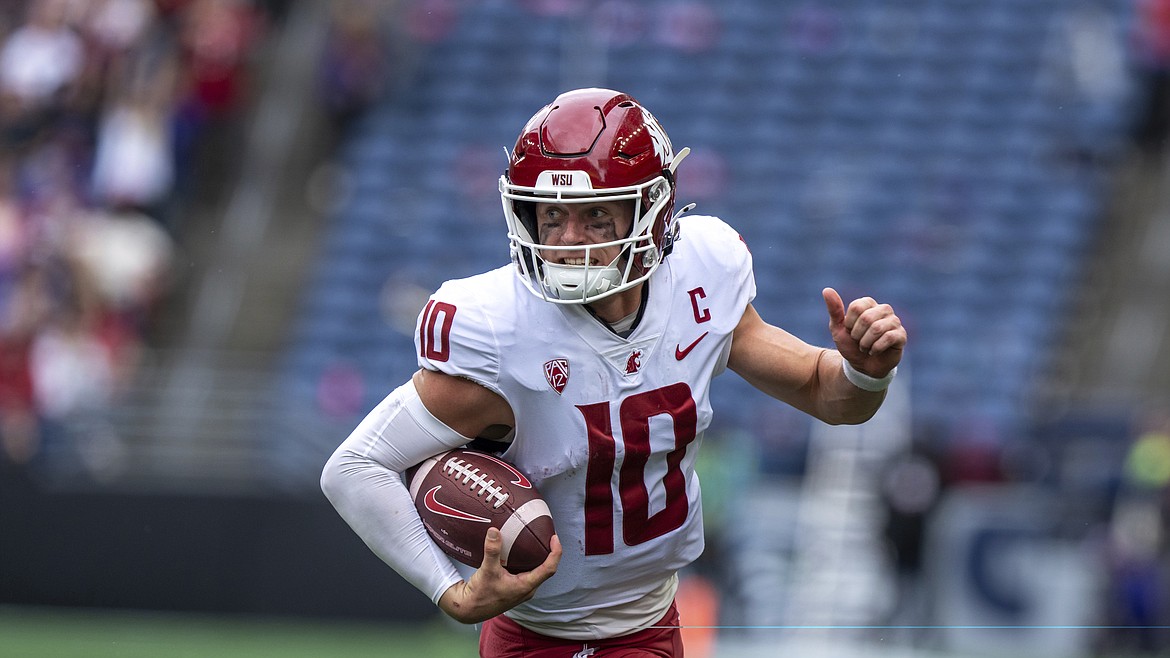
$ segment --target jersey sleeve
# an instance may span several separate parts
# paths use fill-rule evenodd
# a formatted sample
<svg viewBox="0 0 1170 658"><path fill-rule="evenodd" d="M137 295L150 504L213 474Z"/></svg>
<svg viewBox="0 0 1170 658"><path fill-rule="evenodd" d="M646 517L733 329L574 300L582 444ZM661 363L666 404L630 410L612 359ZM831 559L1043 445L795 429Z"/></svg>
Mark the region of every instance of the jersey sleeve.
<svg viewBox="0 0 1170 658"><path fill-rule="evenodd" d="M723 333L732 334L747 307L755 297L757 292L751 253L745 242L737 231L719 218L699 215L682 217L681 236L687 242L686 251L691 259L687 267L702 270L703 279L723 282L720 306L716 322ZM730 354L731 341L726 341L714 371L715 376L725 371Z"/></svg>
<svg viewBox="0 0 1170 658"><path fill-rule="evenodd" d="M499 393L500 350L492 319L483 305L492 297L465 279L445 283L430 298L418 317L414 339L419 367L469 379Z"/></svg>
<svg viewBox="0 0 1170 658"><path fill-rule="evenodd" d="M739 232L718 217L697 215L683 217L682 237L692 243L691 248L696 250L700 261L728 284L728 288L735 292L734 305L742 310L754 300L757 291L751 252Z"/></svg>
<svg viewBox="0 0 1170 658"><path fill-rule="evenodd" d="M729 263L736 289L740 294L740 301L744 308L753 301L757 293L756 282L754 275L754 265L750 250L740 234L730 226L721 222L722 226L721 231L728 243Z"/></svg>

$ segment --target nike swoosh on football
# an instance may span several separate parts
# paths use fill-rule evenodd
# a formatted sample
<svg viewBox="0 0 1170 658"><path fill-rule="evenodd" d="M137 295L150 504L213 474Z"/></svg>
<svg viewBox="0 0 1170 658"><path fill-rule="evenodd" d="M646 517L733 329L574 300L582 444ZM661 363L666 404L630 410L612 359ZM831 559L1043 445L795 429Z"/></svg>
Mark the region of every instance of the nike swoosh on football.
<svg viewBox="0 0 1170 658"><path fill-rule="evenodd" d="M709 332L704 332L704 333L694 340L694 341L684 348L676 346L676 360L681 360L687 356L698 344L701 341L707 336Z"/></svg>
<svg viewBox="0 0 1170 658"><path fill-rule="evenodd" d="M438 501L436 497L436 493L443 485L438 485L427 491L424 497L424 505L431 511L437 514L443 515L465 520L481 522L490 522L490 519L485 518L470 514L455 508L450 507Z"/></svg>
<svg viewBox="0 0 1170 658"><path fill-rule="evenodd" d="M511 484L519 486L525 489L531 489L533 485L525 475L519 471L512 465L502 460L496 458L489 455L484 455L490 460L499 464L513 474L514 478L511 482Z"/></svg>

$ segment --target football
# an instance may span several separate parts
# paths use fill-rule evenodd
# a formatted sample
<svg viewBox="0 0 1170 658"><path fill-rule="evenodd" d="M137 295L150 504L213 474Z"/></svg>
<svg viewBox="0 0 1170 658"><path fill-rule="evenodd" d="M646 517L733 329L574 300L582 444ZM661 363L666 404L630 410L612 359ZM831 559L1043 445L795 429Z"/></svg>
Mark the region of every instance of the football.
<svg viewBox="0 0 1170 658"><path fill-rule="evenodd" d="M531 570L542 563L550 553L550 542L555 530L548 506L527 476L505 461L487 453L461 447L433 457L406 472L410 494L426 529L433 540L452 558L470 566L479 567L483 559L483 547L488 528L495 527L501 531L503 544L501 558L507 571L518 573Z"/></svg>

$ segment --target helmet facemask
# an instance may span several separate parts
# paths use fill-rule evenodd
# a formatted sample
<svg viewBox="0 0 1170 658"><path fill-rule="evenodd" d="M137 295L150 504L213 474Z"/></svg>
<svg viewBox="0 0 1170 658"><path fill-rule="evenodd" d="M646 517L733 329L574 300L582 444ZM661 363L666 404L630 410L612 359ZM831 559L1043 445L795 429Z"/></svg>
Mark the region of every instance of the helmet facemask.
<svg viewBox="0 0 1170 658"><path fill-rule="evenodd" d="M662 261L661 236L656 234L655 226L664 226L673 201L672 176L668 170L662 175L638 185L600 190L590 190L588 176L581 172L555 172L560 176L571 176L582 187L571 189L541 185L547 179L554 179L554 173L542 174L535 187L512 186L506 175L500 178L500 187L512 258L520 270L521 278L530 290L548 301L565 304L588 304L633 287L650 277ZM612 241L586 245L549 245L540 243L535 214L535 203L577 204L627 200L633 202L633 213L629 234ZM545 259L549 252L562 253L566 251L582 251L585 265L569 265ZM591 264L597 250L620 246L619 254L608 263Z"/></svg>

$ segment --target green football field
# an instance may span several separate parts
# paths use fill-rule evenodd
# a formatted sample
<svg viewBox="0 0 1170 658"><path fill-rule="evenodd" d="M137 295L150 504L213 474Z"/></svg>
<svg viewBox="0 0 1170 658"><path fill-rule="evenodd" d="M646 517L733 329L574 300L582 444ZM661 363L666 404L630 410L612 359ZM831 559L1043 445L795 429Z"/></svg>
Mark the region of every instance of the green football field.
<svg viewBox="0 0 1170 658"><path fill-rule="evenodd" d="M400 625L287 619L265 619L186 614L0 606L0 658L400 658L474 658L478 655L475 630L439 620L419 625ZM960 658L957 654L929 650L901 648L879 644L853 645L844 641L804 641L799 635L789 638L783 655L883 658ZM775 643L746 642L720 641L709 656L721 658L774 658L780 650ZM1098 658L1152 658L1153 654L1085 653ZM996 653L997 658L1025 658L1028 653Z"/></svg>
<svg viewBox="0 0 1170 658"><path fill-rule="evenodd" d="M337 656L348 658L449 658L477 656L475 631L439 621L416 626L281 619L258 619L177 614L87 611L51 608L17 608L0 606L0 658L249 658L314 658Z"/></svg>

